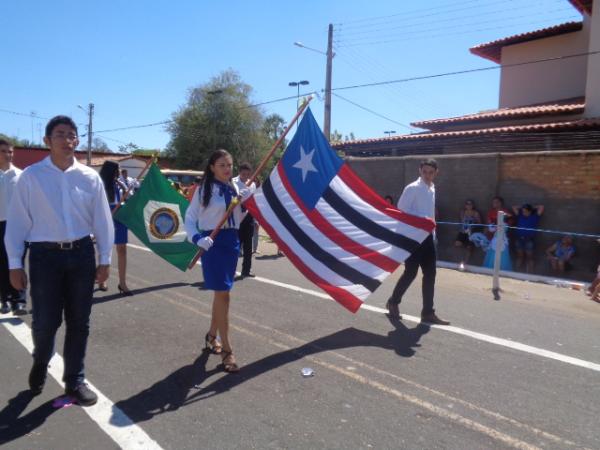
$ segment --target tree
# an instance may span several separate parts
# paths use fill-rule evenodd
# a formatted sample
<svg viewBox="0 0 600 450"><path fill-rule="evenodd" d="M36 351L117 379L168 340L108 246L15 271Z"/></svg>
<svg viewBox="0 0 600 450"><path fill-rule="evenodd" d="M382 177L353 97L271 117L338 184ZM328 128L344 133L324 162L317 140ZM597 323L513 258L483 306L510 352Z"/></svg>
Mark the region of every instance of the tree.
<svg viewBox="0 0 600 450"><path fill-rule="evenodd" d="M91 151L110 153L112 152L107 143L102 139L98 137L94 137L92 140ZM88 149L87 139L80 139L80 143L78 149L80 151L87 151Z"/></svg>
<svg viewBox="0 0 600 450"><path fill-rule="evenodd" d="M268 140L269 149L272 147L283 133L286 125L285 120L279 115L274 113L266 117L263 124L263 132L266 136ZM285 139L280 145L267 165L263 174L264 175L268 174L280 159L287 145L287 140Z"/></svg>
<svg viewBox="0 0 600 450"><path fill-rule="evenodd" d="M177 166L188 169L203 170L210 155L216 149L223 148L231 153L236 163L247 161L255 165L269 147L269 139L264 130L264 115L260 109L251 106L250 98L252 87L244 83L236 72L230 69L219 74L206 83L190 89L187 103L172 115L173 121L166 127L172 138L167 147L167 156L173 157Z"/></svg>
<svg viewBox="0 0 600 450"><path fill-rule="evenodd" d="M41 145L37 144L34 143L26 139L20 139L14 136L9 136L5 134L1 133L0 134L0 139L3 139L9 142L12 146L33 148L32 147L38 148L36 147L42 147Z"/></svg>
<svg viewBox="0 0 600 450"><path fill-rule="evenodd" d="M330 139L330 143L333 144L342 142L355 140L355 136L353 132L350 132L349 135L342 135L342 133L337 130L334 130L331 134Z"/></svg>
<svg viewBox="0 0 600 450"><path fill-rule="evenodd" d="M118 146L118 152L121 153L136 153L134 152L140 148L135 144L131 142L130 143Z"/></svg>

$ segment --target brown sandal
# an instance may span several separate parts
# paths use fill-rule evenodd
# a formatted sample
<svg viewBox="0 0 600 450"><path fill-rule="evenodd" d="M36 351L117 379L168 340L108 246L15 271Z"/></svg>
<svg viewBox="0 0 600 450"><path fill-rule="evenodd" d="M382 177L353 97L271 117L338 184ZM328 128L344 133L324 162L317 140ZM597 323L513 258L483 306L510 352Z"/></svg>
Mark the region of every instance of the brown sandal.
<svg viewBox="0 0 600 450"><path fill-rule="evenodd" d="M209 352L213 354L221 354L222 352L222 346L220 342L218 341L216 336L212 335L208 332L205 337L205 345L204 350Z"/></svg>
<svg viewBox="0 0 600 450"><path fill-rule="evenodd" d="M224 371L230 373L235 373L240 371L240 369L236 362L232 351L222 351L222 362Z"/></svg>

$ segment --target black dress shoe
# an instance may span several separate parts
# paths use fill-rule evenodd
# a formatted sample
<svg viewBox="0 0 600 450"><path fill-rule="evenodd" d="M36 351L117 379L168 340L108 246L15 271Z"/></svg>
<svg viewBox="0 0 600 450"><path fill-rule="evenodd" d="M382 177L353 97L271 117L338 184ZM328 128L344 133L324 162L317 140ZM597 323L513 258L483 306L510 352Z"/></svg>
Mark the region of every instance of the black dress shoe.
<svg viewBox="0 0 600 450"><path fill-rule="evenodd" d="M97 402L98 398L96 394L90 389L86 383L82 383L74 388L66 388L65 393L70 396L75 398L78 404L82 406L89 406L93 405Z"/></svg>
<svg viewBox="0 0 600 450"><path fill-rule="evenodd" d="M18 316L22 315L26 315L27 313L26 305L23 303L19 302L17 303L13 303L12 306L12 310L13 314Z"/></svg>
<svg viewBox="0 0 600 450"><path fill-rule="evenodd" d="M45 384L46 379L47 375L47 365L39 364L34 363L30 372L28 381L29 383L30 390L33 395L37 395L41 393Z"/></svg>
<svg viewBox="0 0 600 450"><path fill-rule="evenodd" d="M401 320L402 318L399 312L399 305L396 303L391 302L391 300L388 300L387 304L386 302L386 307L388 311L388 317L391 319Z"/></svg>
<svg viewBox="0 0 600 450"><path fill-rule="evenodd" d="M248 272L246 273L242 273L241 276L243 278L249 277L253 278L257 276L252 272Z"/></svg>
<svg viewBox="0 0 600 450"><path fill-rule="evenodd" d="M438 317L437 317L435 313L430 313L432 314L422 315L421 318L421 322L425 322L430 324L441 325L448 325L451 323L448 321L443 320Z"/></svg>
<svg viewBox="0 0 600 450"><path fill-rule="evenodd" d="M0 313L3 314L7 314L11 309L7 301L2 301L0 305Z"/></svg>

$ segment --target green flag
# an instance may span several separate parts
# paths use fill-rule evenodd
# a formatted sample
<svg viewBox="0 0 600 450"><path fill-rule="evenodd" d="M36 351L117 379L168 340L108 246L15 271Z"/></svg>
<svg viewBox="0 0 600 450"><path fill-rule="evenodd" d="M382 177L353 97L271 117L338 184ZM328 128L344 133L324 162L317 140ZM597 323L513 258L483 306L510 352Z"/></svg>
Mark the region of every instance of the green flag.
<svg viewBox="0 0 600 450"><path fill-rule="evenodd" d="M124 224L152 251L179 269L185 271L199 249L187 240L184 225L185 215L189 202L172 187L169 182L161 173L159 168L153 163L147 173L139 189L115 214L115 219Z"/></svg>

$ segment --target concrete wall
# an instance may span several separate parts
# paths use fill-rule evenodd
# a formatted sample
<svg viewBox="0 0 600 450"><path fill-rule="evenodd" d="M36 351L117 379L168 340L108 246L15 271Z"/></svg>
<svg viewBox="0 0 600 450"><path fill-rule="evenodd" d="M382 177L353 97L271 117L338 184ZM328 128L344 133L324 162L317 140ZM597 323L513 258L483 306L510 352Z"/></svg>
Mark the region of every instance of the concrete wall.
<svg viewBox="0 0 600 450"><path fill-rule="evenodd" d="M439 221L459 222L459 209L467 198L473 199L484 217L495 194L504 197L507 206L529 203L545 205L546 211L540 223L540 228L569 232L600 234L600 151L578 152L539 152L494 154L446 155L436 156L440 169L436 184L436 195ZM382 196L391 195L396 202L404 186L418 177L418 168L421 157L354 158L346 159L354 171ZM592 238L576 238L577 255L573 270L567 275L577 279L587 280L592 277L600 255L600 246ZM455 226L440 225L438 230L440 259L457 262L460 256L453 247L453 242L458 230ZM558 235L538 233L536 253L537 257L536 272L548 274L543 254L545 249L558 239ZM483 258L483 252L476 252L472 263L480 264Z"/></svg>
<svg viewBox="0 0 600 450"><path fill-rule="evenodd" d="M582 96L586 95L586 88L587 56L512 67L503 68L501 74L499 108L514 107ZM570 33L508 46L502 49L501 63L505 65L575 54L586 53L588 49L589 33L589 21L585 21L582 30Z"/></svg>

